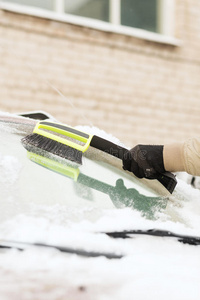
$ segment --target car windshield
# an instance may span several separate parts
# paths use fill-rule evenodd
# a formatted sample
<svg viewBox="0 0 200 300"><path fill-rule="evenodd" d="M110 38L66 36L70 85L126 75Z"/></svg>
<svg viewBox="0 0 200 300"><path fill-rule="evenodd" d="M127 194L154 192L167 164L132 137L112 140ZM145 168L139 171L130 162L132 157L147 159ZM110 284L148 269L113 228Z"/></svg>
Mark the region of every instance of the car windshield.
<svg viewBox="0 0 200 300"><path fill-rule="evenodd" d="M59 214L58 220L62 219L66 223L74 223L86 221L92 222L96 222L109 213L117 210L122 216L130 213L134 215L130 223L126 224L130 227L134 219L137 220L137 227L153 226L151 222L157 226L165 227L167 222L181 225L185 230L185 227L196 229L196 224L198 216L195 212L195 208L191 211L189 210L191 201L195 202L195 191L192 191L194 199L191 199L191 188L180 182L172 195L163 190L158 182L138 179L129 173L122 170L120 160L98 150L91 148L83 158L83 165L73 164L69 162L64 165L60 164L60 171L53 171L43 163L35 158L27 157L27 152L21 144L21 138L32 132L37 121L28 119L4 114L1 118L1 147L0 151L1 167L1 171L0 175L1 181L1 222L5 221L22 214L33 216L52 216L52 210L54 215ZM123 216L121 219L122 228L126 227Z"/></svg>
<svg viewBox="0 0 200 300"><path fill-rule="evenodd" d="M116 159L108 154L99 152L94 149L89 151L88 157L83 156L83 165L77 165L69 162L65 164L60 172L52 172L50 168L44 167L40 163L38 157L27 157L27 152L23 147L20 141L23 136L29 132L31 125L24 124L19 128L19 124L7 122L2 125L1 136L2 143L1 150L1 158L4 165L1 174L4 183L2 187L5 210L1 210L2 214L1 219L9 218L14 214L26 210L34 204L43 205L53 205L58 204L63 205L68 208L69 212L67 219L75 220L84 218L95 219L101 210L107 209L122 208L128 207L137 210L144 216L150 218L154 218L155 213L166 208L166 198L158 196L155 192L125 172L114 166ZM14 210L10 204L8 208L8 205L12 199L14 205L18 204L18 210ZM108 158L110 163L105 162ZM34 159L36 163L31 162ZM3 211L7 211L6 215Z"/></svg>
<svg viewBox="0 0 200 300"><path fill-rule="evenodd" d="M26 150L21 143L21 139L31 133L37 121L3 113L0 116L0 201L1 205L0 216L0 272L1 280L0 291L2 299L79 299L125 299L131 299L133 294L139 299L146 299L147 291L150 300L155 298L155 291L159 299L168 300L170 294L175 299L190 299L192 290L193 299L199 299L199 247L193 245L200 242L199 216L200 212L199 197L200 192L179 179L175 190L171 196L156 180L141 180L122 170L120 159L90 147L83 157L82 165L69 162L52 162L51 155L47 158ZM92 132L100 135L102 132L96 128L87 128L79 126L84 132ZM115 139L104 133L104 138Z"/></svg>

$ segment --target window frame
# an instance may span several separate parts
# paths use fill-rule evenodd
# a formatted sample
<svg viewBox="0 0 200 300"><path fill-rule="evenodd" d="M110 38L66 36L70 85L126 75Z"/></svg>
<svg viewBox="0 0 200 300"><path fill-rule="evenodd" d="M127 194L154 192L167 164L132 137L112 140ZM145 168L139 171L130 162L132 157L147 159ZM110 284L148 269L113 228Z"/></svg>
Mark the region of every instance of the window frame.
<svg viewBox="0 0 200 300"><path fill-rule="evenodd" d="M175 46L181 46L181 41L174 37L175 15L174 17L175 7L174 0L156 0L160 3L158 6L159 12L158 16L159 16L158 22L161 33L152 32L142 29L131 27L125 26L120 24L120 1L124 0L108 0L110 4L110 22L107 22L95 19L72 15L64 12L64 0L55 0L55 6L53 11L42 9L42 8L27 6L10 2L9 3L4 1L0 0L0 9L33 16L50 19L52 20L69 23L95 29L102 31L115 33L134 37L151 41L160 43L169 44Z"/></svg>

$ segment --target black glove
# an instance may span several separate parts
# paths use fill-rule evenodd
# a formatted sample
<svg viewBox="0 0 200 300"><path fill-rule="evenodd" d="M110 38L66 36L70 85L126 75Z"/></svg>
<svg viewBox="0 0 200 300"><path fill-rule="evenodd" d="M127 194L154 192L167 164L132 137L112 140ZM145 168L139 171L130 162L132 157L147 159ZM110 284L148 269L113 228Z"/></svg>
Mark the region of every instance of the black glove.
<svg viewBox="0 0 200 300"><path fill-rule="evenodd" d="M140 178L157 179L157 175L166 172L163 161L163 146L161 145L137 145L129 151L125 152L123 158L123 169L131 172Z"/></svg>

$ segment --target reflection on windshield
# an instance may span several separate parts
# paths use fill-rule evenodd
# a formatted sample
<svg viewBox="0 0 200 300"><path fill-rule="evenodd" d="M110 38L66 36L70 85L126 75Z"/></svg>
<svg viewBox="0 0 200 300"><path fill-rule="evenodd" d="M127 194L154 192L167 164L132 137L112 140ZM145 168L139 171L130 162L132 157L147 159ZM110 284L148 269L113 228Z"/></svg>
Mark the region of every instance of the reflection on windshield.
<svg viewBox="0 0 200 300"><path fill-rule="evenodd" d="M28 157L33 161L49 169L73 179L77 188L81 185L103 193L108 195L115 207L118 208L130 207L139 211L147 218L153 219L156 212L165 209L167 204L167 199L158 197L150 197L138 192L138 190L134 188L128 188L126 187L122 178L118 178L114 183L114 185L109 184L90 176L81 173L77 165L74 166L70 163L60 163L52 158L45 157L28 151ZM84 198L93 201L92 193L88 191L86 193L86 198L84 194L85 190L78 193ZM78 192L78 189L75 190Z"/></svg>
<svg viewBox="0 0 200 300"><path fill-rule="evenodd" d="M87 176L83 174L79 174L78 181L84 185L107 194L110 198L115 206L115 207L119 208L126 207L131 207L141 212L143 216L145 216L148 218L153 218L156 211L163 209L165 209L167 204L167 200L163 198L157 197L151 197L144 195L140 193L134 188L126 188L123 179L120 178L116 180L115 186L113 186L103 182Z"/></svg>

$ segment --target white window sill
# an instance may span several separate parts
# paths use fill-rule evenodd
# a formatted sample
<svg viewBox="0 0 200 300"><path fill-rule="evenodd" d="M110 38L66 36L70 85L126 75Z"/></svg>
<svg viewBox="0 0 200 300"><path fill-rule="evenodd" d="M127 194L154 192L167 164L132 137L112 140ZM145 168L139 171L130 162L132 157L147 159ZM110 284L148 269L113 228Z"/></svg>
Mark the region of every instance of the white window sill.
<svg viewBox="0 0 200 300"><path fill-rule="evenodd" d="M50 11L38 8L25 6L17 4L10 3L6 3L0 0L0 9L12 12L19 13L52 20L56 21L69 23L71 24L78 25L95 29L102 31L125 35L134 37L154 42L166 44L174 46L181 46L181 41L171 36L164 35L152 32L147 31L142 29L133 28L125 26L112 24L98 20L91 19L72 15L64 14L60 14L53 11Z"/></svg>

